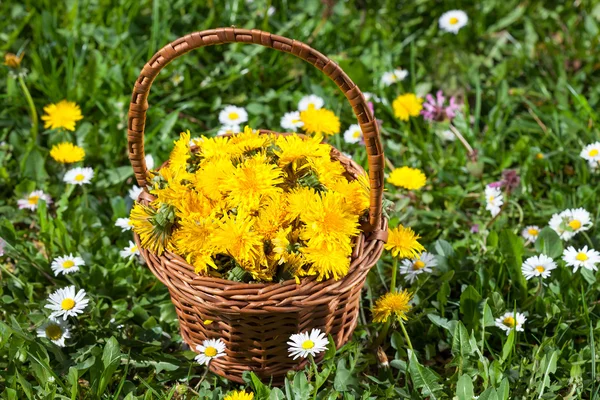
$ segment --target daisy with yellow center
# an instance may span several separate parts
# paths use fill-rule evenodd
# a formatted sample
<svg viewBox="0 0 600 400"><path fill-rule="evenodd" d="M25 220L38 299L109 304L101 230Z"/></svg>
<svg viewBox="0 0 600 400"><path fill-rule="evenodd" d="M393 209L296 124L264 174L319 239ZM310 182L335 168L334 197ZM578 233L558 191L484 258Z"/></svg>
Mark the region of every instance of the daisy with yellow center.
<svg viewBox="0 0 600 400"><path fill-rule="evenodd" d="M526 281L538 276L544 279L549 277L552 270L557 268L557 266L553 259L543 254L542 255L530 257L523 262L521 269Z"/></svg>
<svg viewBox="0 0 600 400"><path fill-rule="evenodd" d="M44 307L52 310L50 317L57 318L62 316L65 321L70 316L76 316L83 313L83 310L87 307L89 300L87 299L85 290L81 289L76 293L75 290L75 286L70 286L65 288L59 289L50 295L48 299L49 304Z"/></svg>
<svg viewBox="0 0 600 400"><path fill-rule="evenodd" d="M133 241L129 241L129 245L119 252L120 256L123 258L130 259L135 256L140 254L137 246Z"/></svg>
<svg viewBox="0 0 600 400"><path fill-rule="evenodd" d="M434 255L428 252L424 252L420 255L412 259L406 259L402 261L402 265L400 267L400 273L404 275L407 281L412 284L416 280L418 275L433 272L433 267L437 267L438 263Z"/></svg>
<svg viewBox="0 0 600 400"><path fill-rule="evenodd" d="M19 209L28 209L33 211L37 209L39 201L44 201L48 205L52 204L52 200L50 196L46 194L41 190L37 190L32 192L24 198L17 201Z"/></svg>
<svg viewBox="0 0 600 400"><path fill-rule="evenodd" d="M116 222L115 221L115 226L121 228L122 232L128 231L132 229L133 225L131 220L128 218L118 218Z"/></svg>
<svg viewBox="0 0 600 400"><path fill-rule="evenodd" d="M254 398L254 394L252 393L248 393L244 391L233 391L235 392L231 392L226 396L225 396L223 400L253 400Z"/></svg>
<svg viewBox="0 0 600 400"><path fill-rule="evenodd" d="M281 127L287 131L292 132L296 132L298 128L302 127L303 123L300 117L300 111L289 112L285 113L283 117L281 118L280 123Z"/></svg>
<svg viewBox="0 0 600 400"><path fill-rule="evenodd" d="M227 126L239 126L248 121L248 116L247 112L244 108L231 105L227 105L219 114L219 120L222 125Z"/></svg>
<svg viewBox="0 0 600 400"><path fill-rule="evenodd" d="M377 323L385 323L389 321L391 317L395 317L400 321L406 321L407 319L406 313L409 312L412 307L410 303L412 299L412 294L405 290L398 292L391 292L384 295L376 301L372 311L373 313L373 321Z"/></svg>
<svg viewBox="0 0 600 400"><path fill-rule="evenodd" d="M439 21L439 28L445 31L452 33L457 34L459 30L467 24L468 20L468 16L464 11L460 10L452 10L446 12L440 16Z"/></svg>
<svg viewBox="0 0 600 400"><path fill-rule="evenodd" d="M199 354L194 358L198 363L202 365L208 365L213 359L225 356L226 346L222 339L208 339L203 341L201 345L196 345L196 350Z"/></svg>
<svg viewBox="0 0 600 400"><path fill-rule="evenodd" d="M65 347L65 340L71 337L70 334L70 326L66 321L53 318L49 318L36 332L38 337L46 338L51 341L55 344L60 347Z"/></svg>
<svg viewBox="0 0 600 400"><path fill-rule="evenodd" d="M310 108L319 109L321 109L324 105L324 99L316 95L312 94L310 95L305 96L299 101L298 106L298 110L301 112L306 110Z"/></svg>
<svg viewBox="0 0 600 400"><path fill-rule="evenodd" d="M527 318L522 313L510 311L495 319L495 325L506 332L506 335L509 335L512 330L520 331L524 331L523 326Z"/></svg>
<svg viewBox="0 0 600 400"><path fill-rule="evenodd" d="M78 162L83 160L85 156L85 152L84 149L71 143L67 142L64 142L53 146L50 151L50 156L56 161L60 163L73 163Z"/></svg>
<svg viewBox="0 0 600 400"><path fill-rule="evenodd" d="M587 161L600 161L600 142L595 142L584 147L579 155Z"/></svg>
<svg viewBox="0 0 600 400"><path fill-rule="evenodd" d="M397 68L392 71L385 72L382 76L381 81L384 86L389 86L397 82L402 81L407 77L409 73L406 69ZM365 92L365 98L367 95Z"/></svg>
<svg viewBox="0 0 600 400"><path fill-rule="evenodd" d="M562 259L564 260L567 266L573 267L573 272L577 272L580 267L587 269L591 271L597 271L597 267L596 264L600 263L600 252L593 249L588 249L587 245L580 249L576 249L572 246L570 246L564 251Z"/></svg>
<svg viewBox="0 0 600 400"><path fill-rule="evenodd" d="M393 257L400 258L412 258L417 256L426 249L417 241L420 237L410 228L404 227L403 225L399 225L398 227L388 230L388 240L384 247L386 250L390 251Z"/></svg>
<svg viewBox="0 0 600 400"><path fill-rule="evenodd" d="M76 103L65 100L63 100L58 103L49 105L43 108L46 114L41 117L45 123L44 127L47 129L54 129L63 128L70 131L74 131L76 122L84 118L83 117L80 107Z"/></svg>
<svg viewBox="0 0 600 400"><path fill-rule="evenodd" d="M363 134L360 125L356 124L353 124L346 130L343 136L345 141L352 144L359 143L363 138Z"/></svg>
<svg viewBox="0 0 600 400"><path fill-rule="evenodd" d="M300 118L303 124L302 128L307 134L330 136L340 132L340 121L336 115L331 111L323 108L317 109L313 107L310 107L300 113Z"/></svg>
<svg viewBox="0 0 600 400"><path fill-rule="evenodd" d="M553 215L549 222L549 226L564 240L570 240L578 233L589 229L593 226L590 213L586 210L582 208L577 209L568 209L560 213Z"/></svg>
<svg viewBox="0 0 600 400"><path fill-rule="evenodd" d="M533 226L528 226L523 229L521 233L522 237L526 240L526 243L534 243L537 239L539 235L540 229L538 226L532 225Z"/></svg>
<svg viewBox="0 0 600 400"><path fill-rule="evenodd" d="M73 273L79 271L79 267L85 265L84 260L80 257L75 257L71 254L62 256L55 258L51 264L51 267L56 277L62 274L68 274Z"/></svg>
<svg viewBox="0 0 600 400"><path fill-rule="evenodd" d="M426 176L421 170L404 166L399 168L394 169L390 174L387 180L390 183L398 187L401 187L410 190L417 190L422 188L426 183Z"/></svg>
<svg viewBox="0 0 600 400"><path fill-rule="evenodd" d="M94 176L94 172L92 168L86 167L78 167L70 170L66 173L63 179L65 183L76 185L80 185L89 184Z"/></svg>
<svg viewBox="0 0 600 400"><path fill-rule="evenodd" d="M329 343L326 334L319 329L312 329L309 333L308 331L297 334L292 334L287 343L289 346L289 356L295 360L300 357L305 359L309 356L313 357L326 350Z"/></svg>
<svg viewBox="0 0 600 400"><path fill-rule="evenodd" d="M395 116L399 119L403 121L408 121L410 117L418 117L423 107L422 105L423 99L419 97L412 93L409 93L398 96L393 102L392 105Z"/></svg>

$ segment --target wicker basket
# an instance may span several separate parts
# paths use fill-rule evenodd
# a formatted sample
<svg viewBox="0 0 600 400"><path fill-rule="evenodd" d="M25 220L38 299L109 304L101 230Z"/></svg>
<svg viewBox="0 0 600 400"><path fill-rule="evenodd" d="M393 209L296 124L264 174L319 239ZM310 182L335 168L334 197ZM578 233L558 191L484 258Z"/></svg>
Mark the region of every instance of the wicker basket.
<svg viewBox="0 0 600 400"><path fill-rule="evenodd" d="M209 367L212 371L233 381L242 382L243 371L254 371L259 377L269 379L276 384L281 383L287 371L304 365L289 358L287 342L290 335L317 327L332 335L338 348L348 341L357 323L360 304L360 293L368 272L380 257L387 234L387 221L382 216L383 175L384 157L377 124L360 90L335 62L303 43L261 31L230 28L222 28L189 34L160 49L145 66L135 84L129 110L128 129L129 155L139 187L146 188L147 170L144 157L144 131L149 91L156 76L170 61L196 48L224 43L239 42L257 44L295 55L310 63L330 77L344 93L350 103L362 129L368 154L370 184L371 188L369 217L356 241L348 275L337 281L331 280L319 282L313 278L304 278L299 285L293 279L280 283L249 284L196 275L192 267L181 256L168 252L159 256L141 248L138 235L134 235L142 256L153 273L167 286L178 315L182 337L193 349L205 339L220 338L227 344L226 356L212 360ZM343 163L351 178L362 172L362 168L332 147L332 156ZM147 205L154 197L144 190L137 201ZM205 325L206 319L214 322Z"/></svg>

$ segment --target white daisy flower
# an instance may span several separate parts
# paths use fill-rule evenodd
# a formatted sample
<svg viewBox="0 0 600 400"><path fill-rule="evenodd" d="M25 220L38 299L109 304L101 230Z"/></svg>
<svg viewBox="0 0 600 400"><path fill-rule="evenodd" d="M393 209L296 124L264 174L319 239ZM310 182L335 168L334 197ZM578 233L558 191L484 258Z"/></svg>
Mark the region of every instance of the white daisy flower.
<svg viewBox="0 0 600 400"><path fill-rule="evenodd" d="M221 136L227 134L237 134L241 132L242 130L240 126L241 125L225 125L221 127L220 127L216 134L217 136Z"/></svg>
<svg viewBox="0 0 600 400"><path fill-rule="evenodd" d="M129 197L134 200L137 200L140 194L142 193L143 189L137 186L138 185L133 185L133 186L128 192Z"/></svg>
<svg viewBox="0 0 600 400"><path fill-rule="evenodd" d="M531 225L533 226L528 226L523 229L521 233L522 237L529 243L533 243L537 240L540 230L539 226Z"/></svg>
<svg viewBox="0 0 600 400"><path fill-rule="evenodd" d="M195 350L200 353L194 358L198 363L202 365L208 365L212 359L224 356L225 354L226 346L224 342L220 339L208 339L203 341L201 345L197 345Z"/></svg>
<svg viewBox="0 0 600 400"><path fill-rule="evenodd" d="M131 258L135 256L140 254L137 246L133 241L129 241L129 245L122 250L120 252L120 256L123 258Z"/></svg>
<svg viewBox="0 0 600 400"><path fill-rule="evenodd" d="M495 325L499 328L505 331L508 336L511 330L515 329L517 331L524 331L523 326L527 318L522 313L510 311L495 319Z"/></svg>
<svg viewBox="0 0 600 400"><path fill-rule="evenodd" d="M591 162L595 161L596 162L600 161L600 142L595 142L584 147L579 155L586 160L586 161Z"/></svg>
<svg viewBox="0 0 600 400"><path fill-rule="evenodd" d="M572 246L570 246L564 251L562 259L566 262L567 266L573 267L575 273L581 267L589 270L596 271L597 269L596 264L600 263L600 252L593 249L589 249L589 251L587 246L585 246L581 249L577 250Z"/></svg>
<svg viewBox="0 0 600 400"><path fill-rule="evenodd" d="M70 338L70 327L67 321L50 318L41 326L37 330L37 336L49 339L51 341L55 344L60 347L65 347L65 339Z"/></svg>
<svg viewBox="0 0 600 400"><path fill-rule="evenodd" d="M311 106L316 109L321 109L324 105L324 99L316 95L312 94L310 95L305 96L299 101L298 106L298 110L301 111L305 111Z"/></svg>
<svg viewBox="0 0 600 400"><path fill-rule="evenodd" d="M329 342L326 335L318 329L313 329L309 332L305 332L297 334L292 334L288 343L290 356L295 360L299 357L305 358L309 355L313 356L326 350Z"/></svg>
<svg viewBox="0 0 600 400"><path fill-rule="evenodd" d="M76 167L66 172L65 177L64 175L63 181L68 184L78 185L89 184L94 175L93 169L88 167Z"/></svg>
<svg viewBox="0 0 600 400"><path fill-rule="evenodd" d="M146 166L148 170L150 170L154 169L155 164L153 156L151 154L147 154L145 157Z"/></svg>
<svg viewBox="0 0 600 400"><path fill-rule="evenodd" d="M554 214L549 221L549 226L564 240L569 240L574 237L578 233L589 229L593 226L591 219L590 213L581 207L577 209L568 209L558 214Z"/></svg>
<svg viewBox="0 0 600 400"><path fill-rule="evenodd" d="M79 267L85 265L84 260L80 257L75 257L71 254L58 257L56 257L51 264L51 267L55 275L55 276L59 276L61 273L67 275L65 274L73 273L79 271Z"/></svg>
<svg viewBox="0 0 600 400"><path fill-rule="evenodd" d="M271 16L276 12L276 8L274 6L270 6L267 11L267 15L270 16Z"/></svg>
<svg viewBox="0 0 600 400"><path fill-rule="evenodd" d="M174 86L178 86L181 82L183 82L185 78L183 74L179 72L175 72L171 77L171 82L172 82Z"/></svg>
<svg viewBox="0 0 600 400"><path fill-rule="evenodd" d="M485 190L486 206L486 210L490 211L492 216L495 217L500 211L503 204L504 204L503 199L503 195L500 189L488 186L487 185Z"/></svg>
<svg viewBox="0 0 600 400"><path fill-rule="evenodd" d="M65 321L70 316L77 316L77 314L81 314L90 301L86 297L86 292L82 288L75 294L75 286L70 286L68 287L59 289L50 295L48 301L50 302L44 307L53 310L50 317L57 318L62 316Z"/></svg>
<svg viewBox="0 0 600 400"><path fill-rule="evenodd" d="M427 252L423 252L420 256L412 259L407 259L403 260L400 269L400 274L406 275L405 278L408 282L412 284L416 280L418 275L424 273L431 273L433 267L437 266L438 262L433 254Z"/></svg>
<svg viewBox="0 0 600 400"><path fill-rule="evenodd" d="M115 221L115 226L116 226L122 229L122 233L123 232L131 230L133 225L132 224L130 219L128 218L118 218L116 222Z"/></svg>
<svg viewBox="0 0 600 400"><path fill-rule="evenodd" d="M535 277L540 276L545 279L550 276L552 270L557 268L557 266L553 259L543 254L542 255L530 257L523 262L521 269L524 276L527 281Z"/></svg>
<svg viewBox="0 0 600 400"><path fill-rule="evenodd" d="M51 204L52 200L50 196L46 194L41 190L37 190L32 192L27 196L23 199L18 200L17 204L18 204L19 209L23 209L36 210L40 200L45 201L47 205Z"/></svg>
<svg viewBox="0 0 600 400"><path fill-rule="evenodd" d="M589 169L590 167L591 172L596 173L600 170L600 160L592 160L588 161Z"/></svg>
<svg viewBox="0 0 600 400"><path fill-rule="evenodd" d="M280 124L283 129L288 130L292 132L296 132L298 128L304 125L300 118L300 111L289 112L285 113L281 119Z"/></svg>
<svg viewBox="0 0 600 400"><path fill-rule="evenodd" d="M464 11L460 10L453 10L443 13L439 19L439 26L442 30L456 34L457 34L459 30L467 24L468 20L468 16Z"/></svg>
<svg viewBox="0 0 600 400"><path fill-rule="evenodd" d="M360 142L363 137L363 134L360 125L356 124L352 124L344 133L344 140L348 143L356 143Z"/></svg>
<svg viewBox="0 0 600 400"><path fill-rule="evenodd" d="M393 84L394 83L404 80L408 75L408 71L403 69L398 68L394 70L386 72L383 74L381 80L384 86L389 86Z"/></svg>
<svg viewBox="0 0 600 400"><path fill-rule="evenodd" d="M248 116L247 112L244 108L231 105L227 105L219 114L219 120L222 125L231 126L240 125L248 121Z"/></svg>

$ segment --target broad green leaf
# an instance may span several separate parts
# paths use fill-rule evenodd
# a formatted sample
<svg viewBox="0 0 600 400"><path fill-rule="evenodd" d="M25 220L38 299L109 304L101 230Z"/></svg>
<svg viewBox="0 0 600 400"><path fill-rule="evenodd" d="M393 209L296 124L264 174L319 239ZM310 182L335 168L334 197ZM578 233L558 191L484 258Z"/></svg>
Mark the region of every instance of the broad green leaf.
<svg viewBox="0 0 600 400"><path fill-rule="evenodd" d="M114 373L120 364L121 354L118 341L113 337L112 337L106 341L102 356L102 364L104 368L101 374L97 390L97 395L100 396L104 393Z"/></svg>
<svg viewBox="0 0 600 400"><path fill-rule="evenodd" d="M305 374L302 372L300 372L295 375L293 382L292 392L293 394L293 398L299 400L307 400L311 397L311 393L312 387L308 381Z"/></svg>
<svg viewBox="0 0 600 400"><path fill-rule="evenodd" d="M490 387L486 390L480 395L478 400L499 400L499 398L497 392L493 387Z"/></svg>
<svg viewBox="0 0 600 400"><path fill-rule="evenodd" d="M452 346L452 353L455 357L459 357L463 359L467 357L472 354L473 350L470 343L469 339L469 335L467 330L461 321L458 321L455 328L453 337Z"/></svg>
<svg viewBox="0 0 600 400"><path fill-rule="evenodd" d="M479 303L481 300L481 296L473 286L469 285L462 293L460 297L460 310L463 315L462 321L463 319L467 325L473 325L477 322L479 311Z"/></svg>
<svg viewBox="0 0 600 400"><path fill-rule="evenodd" d="M538 253L542 253L552 258L556 258L561 256L563 252L563 242L555 231L549 227L545 227L540 231L535 243L535 248Z"/></svg>
<svg viewBox="0 0 600 400"><path fill-rule="evenodd" d="M511 353L513 349L515 337L515 331L516 330L512 329L507 337L507 339L503 346L502 351L502 361L504 361L508 358Z"/></svg>
<svg viewBox="0 0 600 400"><path fill-rule="evenodd" d="M504 378L499 386L497 391L499 400L508 400L509 398L510 392L509 383L507 378Z"/></svg>
<svg viewBox="0 0 600 400"><path fill-rule="evenodd" d="M421 389L421 393L424 397L428 396L432 400L438 399L436 393L441 391L442 387L439 382L439 377L432 371L428 368L422 366L418 361L414 352L409 350L409 374L415 388Z"/></svg>
<svg viewBox="0 0 600 400"><path fill-rule="evenodd" d="M474 394L474 390L471 376L466 375L462 375L458 380L457 384L456 395L458 398L458 400L473 400Z"/></svg>
<svg viewBox="0 0 600 400"><path fill-rule="evenodd" d="M484 327L494 326L495 324L495 319L494 319L492 311L487 301L489 299L485 299L484 301L483 310L482 322Z"/></svg>
<svg viewBox="0 0 600 400"><path fill-rule="evenodd" d="M526 289L526 281L521 271L522 261L522 256L524 252L523 240L510 230L504 228L499 235L499 248L506 262L508 273L513 282L523 289Z"/></svg>
<svg viewBox="0 0 600 400"><path fill-rule="evenodd" d="M550 374L555 374L557 367L557 361L560 354L560 350L556 350L549 354L545 354L540 363L542 375L542 379L538 388L539 398L542 398L545 388L550 386Z"/></svg>

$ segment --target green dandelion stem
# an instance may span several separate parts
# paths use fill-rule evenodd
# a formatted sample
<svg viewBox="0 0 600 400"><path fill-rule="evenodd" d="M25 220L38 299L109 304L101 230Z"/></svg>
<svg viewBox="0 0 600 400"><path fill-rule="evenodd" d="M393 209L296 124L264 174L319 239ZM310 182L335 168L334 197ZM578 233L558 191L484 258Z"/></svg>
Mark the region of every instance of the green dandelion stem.
<svg viewBox="0 0 600 400"><path fill-rule="evenodd" d="M394 257L393 262L392 273L390 287L390 292L394 293L396 291L397 271L398 270L397 265L397 259L395 258Z"/></svg>
<svg viewBox="0 0 600 400"><path fill-rule="evenodd" d="M385 323L376 340L373 346L373 348L377 349L382 343L385 338L386 338L391 324L391 318L392 320L391 316Z"/></svg>
<svg viewBox="0 0 600 400"><path fill-rule="evenodd" d="M399 323L404 336L408 347L411 351L414 351L412 344L412 343L406 330L402 319L400 317L399 319Z"/></svg>
<svg viewBox="0 0 600 400"><path fill-rule="evenodd" d="M34 143L37 139L38 129L38 118L37 113L34 102L22 76L19 76L18 79L19 83L27 101L29 107L29 111L32 122L31 133Z"/></svg>

